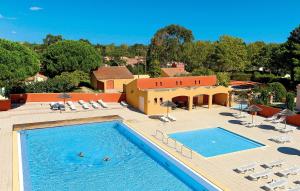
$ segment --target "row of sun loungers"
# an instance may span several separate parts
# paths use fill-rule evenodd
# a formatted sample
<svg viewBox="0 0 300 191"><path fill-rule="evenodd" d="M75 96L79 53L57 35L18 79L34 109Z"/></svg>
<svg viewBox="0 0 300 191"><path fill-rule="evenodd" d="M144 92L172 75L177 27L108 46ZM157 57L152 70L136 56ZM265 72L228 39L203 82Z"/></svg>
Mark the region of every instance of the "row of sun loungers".
<svg viewBox="0 0 300 191"><path fill-rule="evenodd" d="M278 188L284 189L288 183L288 179L287 179L289 175L296 175L300 173L300 168L296 166L295 166L280 170L276 173L275 174L281 177L283 177L276 180L272 180L272 181L264 185L263 188L266 190L273 190L280 189ZM272 162L262 164L261 166L265 168L266 170L250 174L247 177L248 179L258 181L256 180L263 179L268 179L271 174L273 174L271 170L275 167L281 167L285 162L285 160L281 159L280 160L270 161ZM247 172L253 172L258 165L258 164L259 163L255 162L234 169L236 172L244 174ZM300 191L300 186L296 186L296 187L286 189L289 191Z"/></svg>
<svg viewBox="0 0 300 191"><path fill-rule="evenodd" d="M235 171L239 173L243 173L243 174L249 171L254 171L255 169L258 165L258 163L256 162L248 164L247 165L236 168ZM285 162L285 160L279 159L281 160L270 161L272 162L262 164L261 166L262 166L267 169L271 169L275 167L279 167L283 165Z"/></svg>

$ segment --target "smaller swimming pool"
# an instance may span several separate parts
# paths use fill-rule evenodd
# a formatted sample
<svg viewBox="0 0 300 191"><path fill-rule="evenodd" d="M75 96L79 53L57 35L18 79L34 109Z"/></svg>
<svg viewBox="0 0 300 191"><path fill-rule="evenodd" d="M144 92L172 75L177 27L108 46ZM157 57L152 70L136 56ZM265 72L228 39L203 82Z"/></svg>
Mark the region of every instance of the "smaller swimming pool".
<svg viewBox="0 0 300 191"><path fill-rule="evenodd" d="M184 132L171 134L170 136L180 142L189 147L200 154L205 157L210 157L239 151L256 148L260 147L264 145L257 142L224 129L219 127L215 128L211 128L193 131Z"/></svg>
<svg viewBox="0 0 300 191"><path fill-rule="evenodd" d="M235 105L231 107L232 109L241 110L242 109L243 110L247 108L249 106L246 104L239 104Z"/></svg>

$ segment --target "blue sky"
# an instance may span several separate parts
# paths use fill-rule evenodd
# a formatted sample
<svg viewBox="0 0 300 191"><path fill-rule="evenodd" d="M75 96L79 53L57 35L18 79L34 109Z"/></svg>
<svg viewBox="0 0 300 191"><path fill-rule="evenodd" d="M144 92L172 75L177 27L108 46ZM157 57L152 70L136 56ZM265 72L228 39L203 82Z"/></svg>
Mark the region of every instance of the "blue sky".
<svg viewBox="0 0 300 191"><path fill-rule="evenodd" d="M155 32L160 28L170 24L179 24L193 31L194 35L197 40L217 40L219 36L225 34L243 38L246 42L250 42L262 40L268 42L284 42L291 31L300 24L300 0L0 0L0 38L4 38L17 41L41 42L47 33L56 34L61 34L67 39L77 39L84 38L89 40L94 43L108 44L111 43L119 44L126 43L130 44L139 43L147 44Z"/></svg>

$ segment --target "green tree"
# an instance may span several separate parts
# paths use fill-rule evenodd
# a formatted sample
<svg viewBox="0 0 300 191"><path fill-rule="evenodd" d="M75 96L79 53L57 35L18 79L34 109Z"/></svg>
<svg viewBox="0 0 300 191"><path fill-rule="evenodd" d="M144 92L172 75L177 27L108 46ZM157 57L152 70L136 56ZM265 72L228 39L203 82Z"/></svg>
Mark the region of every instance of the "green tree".
<svg viewBox="0 0 300 191"><path fill-rule="evenodd" d="M139 56L146 57L148 46L141 44L135 44L131 46L130 46L128 50L129 54L130 57Z"/></svg>
<svg viewBox="0 0 300 191"><path fill-rule="evenodd" d="M102 64L102 60L100 55L98 51L92 46L84 42L80 41L75 41L68 40L62 41L56 43L49 46L43 55L43 69L46 75L53 77L63 72L72 72L78 70L86 72L90 72L98 67Z"/></svg>
<svg viewBox="0 0 300 191"><path fill-rule="evenodd" d="M289 69L291 76L291 80L294 81L295 79L295 68L300 66L300 25L291 32L287 42L286 42L285 46L287 51L286 52L285 57L288 70Z"/></svg>
<svg viewBox="0 0 300 191"><path fill-rule="evenodd" d="M43 41L44 45L48 46L55 43L63 40L62 36L60 35L56 35L48 34Z"/></svg>
<svg viewBox="0 0 300 191"><path fill-rule="evenodd" d="M229 86L230 78L229 74L225 72L219 72L218 71L217 76L218 85L227 87Z"/></svg>
<svg viewBox="0 0 300 191"><path fill-rule="evenodd" d="M294 111L295 107L295 97L294 93L290 92L286 94L286 108L292 111Z"/></svg>
<svg viewBox="0 0 300 191"><path fill-rule="evenodd" d="M211 67L215 69L217 71L223 72L236 71L244 71L249 63L248 58L246 46L242 39L232 37L228 36L223 36L217 41L214 53L212 54L210 59Z"/></svg>
<svg viewBox="0 0 300 191"><path fill-rule="evenodd" d="M281 83L277 82L272 82L274 83L269 83L268 86L269 86L269 90L274 96L274 101L279 102L280 102L285 98L287 93L286 89Z"/></svg>
<svg viewBox="0 0 300 191"><path fill-rule="evenodd" d="M155 71L152 72L151 69L156 67L149 66L152 64L156 64L159 62L161 66L165 66L168 63L174 61L181 61L183 52L184 44L192 42L194 38L192 32L192 31L178 25L169 25L157 31L152 39L147 52L147 61L148 71L152 73L155 73Z"/></svg>
<svg viewBox="0 0 300 191"><path fill-rule="evenodd" d="M207 62L209 57L210 57L214 50L214 43L212 43L208 41L199 41L195 42L185 43L183 46L183 56L182 60L186 65L186 67L185 67L187 71L192 71L195 69L203 67L208 67L208 63Z"/></svg>
<svg viewBox="0 0 300 191"><path fill-rule="evenodd" d="M160 62L157 60L151 60L151 62L149 64L148 68L148 72L151 77L159 77L161 75L161 71Z"/></svg>
<svg viewBox="0 0 300 191"><path fill-rule="evenodd" d="M192 76L207 76L216 74L214 72L214 71L208 68L202 67L195 69L192 71Z"/></svg>
<svg viewBox="0 0 300 191"><path fill-rule="evenodd" d="M39 70L40 66L40 62L36 53L25 46L19 43L8 41L9 40L0 39L0 87L7 86L17 83L20 81L22 81L28 77L35 75Z"/></svg>
<svg viewBox="0 0 300 191"><path fill-rule="evenodd" d="M262 48L263 48L267 45L263 42L259 41L258 42L250 43L247 45L247 49L248 59L250 63L246 69L246 70L251 71L259 70L258 69L260 64L257 60L260 52Z"/></svg>

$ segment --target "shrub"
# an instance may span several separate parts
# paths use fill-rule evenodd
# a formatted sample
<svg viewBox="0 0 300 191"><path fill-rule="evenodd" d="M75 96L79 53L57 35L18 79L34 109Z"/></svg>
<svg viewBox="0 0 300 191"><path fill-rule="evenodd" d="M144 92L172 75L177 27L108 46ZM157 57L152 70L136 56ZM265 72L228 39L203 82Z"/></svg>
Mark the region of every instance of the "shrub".
<svg viewBox="0 0 300 191"><path fill-rule="evenodd" d="M273 80L277 78L274 74L262 74L258 72L254 72L253 77L252 75L252 80L257 82L264 83L269 83L273 81Z"/></svg>
<svg viewBox="0 0 300 191"><path fill-rule="evenodd" d="M257 98L256 96L253 100L253 102L257 104L268 105L269 99L269 91L266 89L260 89L260 92L256 92L258 93Z"/></svg>
<svg viewBox="0 0 300 191"><path fill-rule="evenodd" d="M214 71L208 68L200 67L202 68L198 68L192 71L192 76L207 76L216 74L214 72Z"/></svg>
<svg viewBox="0 0 300 191"><path fill-rule="evenodd" d="M245 81L250 81L252 76L252 74L242 73L233 73L231 74L231 78L232 80Z"/></svg>
<svg viewBox="0 0 300 191"><path fill-rule="evenodd" d="M223 86L228 87L230 80L229 74L225 72L219 72L217 73L217 77L218 85L219 85Z"/></svg>
<svg viewBox="0 0 300 191"><path fill-rule="evenodd" d="M273 92L274 97L274 101L279 102L281 102L283 99L284 97L285 99L286 95L287 92L285 88L281 83L277 82L275 82L268 84L269 86L269 90L272 94Z"/></svg>
<svg viewBox="0 0 300 191"><path fill-rule="evenodd" d="M286 94L286 108L292 111L295 109L295 104L294 99L295 101L295 95L292 93L290 92Z"/></svg>

